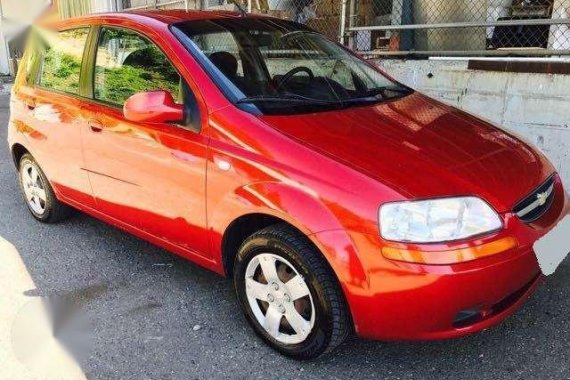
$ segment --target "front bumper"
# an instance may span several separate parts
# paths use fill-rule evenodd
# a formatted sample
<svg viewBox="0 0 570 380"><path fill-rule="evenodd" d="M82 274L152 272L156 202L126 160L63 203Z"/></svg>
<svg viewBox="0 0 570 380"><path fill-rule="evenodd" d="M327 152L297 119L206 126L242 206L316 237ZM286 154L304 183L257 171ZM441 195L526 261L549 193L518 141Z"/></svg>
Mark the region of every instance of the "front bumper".
<svg viewBox="0 0 570 380"><path fill-rule="evenodd" d="M536 259L532 251L512 252L514 258L478 268L471 268L461 271L456 268L425 268L403 268L399 271L394 271L391 276L374 276L370 278L370 287L377 290L369 294L352 299L351 305L357 333L362 337L383 340L427 340L457 337L485 329L501 321L516 310L536 289L542 278Z"/></svg>
<svg viewBox="0 0 570 380"><path fill-rule="evenodd" d="M462 336L488 328L502 321L520 307L536 289L544 278L532 248L534 242L553 228L559 220L570 213L570 202L559 184L561 190L550 211L534 224L524 224L512 214L505 214L505 229L495 235L469 242L463 242L463 246L476 245L507 237L514 237L518 243L516 247L495 255L459 264L443 265L427 265L395 261L384 258L380 252L384 244L379 237L367 234L351 233L349 238L355 255L350 256L345 243L343 248L344 254L335 253L333 267L339 278L352 314L356 332L361 337L380 340L421 340L444 339ZM329 250L342 241L342 231L329 231L318 234ZM345 268L337 269L344 256Z"/></svg>

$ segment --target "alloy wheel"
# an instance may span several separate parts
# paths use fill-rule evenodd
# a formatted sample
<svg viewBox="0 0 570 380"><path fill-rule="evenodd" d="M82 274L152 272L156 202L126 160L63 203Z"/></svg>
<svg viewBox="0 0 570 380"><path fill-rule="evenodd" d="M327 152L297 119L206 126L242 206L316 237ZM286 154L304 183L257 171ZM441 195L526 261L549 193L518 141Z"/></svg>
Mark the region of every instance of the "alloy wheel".
<svg viewBox="0 0 570 380"><path fill-rule="evenodd" d="M311 293L303 276L284 258L270 253L261 253L256 256L248 263L245 273L245 291L249 305L257 321L270 336L279 342L285 344L297 344L303 342L310 335L315 323L315 309Z"/></svg>
<svg viewBox="0 0 570 380"><path fill-rule="evenodd" d="M37 168L30 163L26 163L22 168L20 175L21 177L21 181L26 200L30 208L38 215L42 215L46 212L47 206L47 196L45 186Z"/></svg>

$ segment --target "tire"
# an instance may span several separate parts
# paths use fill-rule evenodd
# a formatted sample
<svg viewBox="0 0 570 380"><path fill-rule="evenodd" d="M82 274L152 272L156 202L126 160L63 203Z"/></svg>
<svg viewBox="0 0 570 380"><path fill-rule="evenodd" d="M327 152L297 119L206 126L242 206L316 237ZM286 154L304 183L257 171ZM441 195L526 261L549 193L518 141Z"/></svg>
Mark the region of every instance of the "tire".
<svg viewBox="0 0 570 380"><path fill-rule="evenodd" d="M300 360L312 359L329 352L343 342L352 330L352 323L346 302L340 286L332 270L322 255L308 238L287 224L278 224L263 229L249 237L241 246L236 257L234 269L234 284L239 302L248 321L258 335L271 347L284 355ZM275 268L275 274L265 275L271 272Z"/></svg>
<svg viewBox="0 0 570 380"><path fill-rule="evenodd" d="M38 164L30 154L26 153L21 158L19 164L19 182L22 193L27 206L30 212L35 219L43 223L57 223L69 217L73 212L70 207L58 201L51 185L46 176Z"/></svg>

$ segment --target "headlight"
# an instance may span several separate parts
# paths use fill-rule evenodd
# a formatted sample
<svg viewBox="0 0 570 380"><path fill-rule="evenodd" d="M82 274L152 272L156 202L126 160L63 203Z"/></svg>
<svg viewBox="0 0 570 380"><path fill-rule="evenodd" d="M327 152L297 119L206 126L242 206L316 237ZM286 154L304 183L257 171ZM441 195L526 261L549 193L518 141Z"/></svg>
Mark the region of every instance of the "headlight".
<svg viewBox="0 0 570 380"><path fill-rule="evenodd" d="M425 243L443 242L462 239L494 231L502 228L502 222L497 213L484 201L475 197L458 197L416 201L388 203L380 207L379 220L381 236L387 240L404 242Z"/></svg>

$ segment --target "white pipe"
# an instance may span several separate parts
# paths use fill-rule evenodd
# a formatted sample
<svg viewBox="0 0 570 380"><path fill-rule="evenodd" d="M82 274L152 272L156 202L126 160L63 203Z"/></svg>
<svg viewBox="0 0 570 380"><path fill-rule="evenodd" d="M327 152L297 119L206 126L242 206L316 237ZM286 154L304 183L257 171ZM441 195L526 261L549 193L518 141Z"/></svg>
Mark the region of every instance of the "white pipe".
<svg viewBox="0 0 570 380"><path fill-rule="evenodd" d="M569 62L570 58L541 57L481 57L473 56L455 57L449 56L451 57L440 56L442 57L429 57L428 60L435 61L469 61L473 60L482 61L493 61L516 62Z"/></svg>
<svg viewBox="0 0 570 380"><path fill-rule="evenodd" d="M356 0L350 0L349 13L349 18L348 22L349 26L349 30L350 30L355 26ZM350 32L352 33L349 33L348 46L349 48L354 49L355 44L354 41L354 32Z"/></svg>
<svg viewBox="0 0 570 380"><path fill-rule="evenodd" d="M395 30L414 30L437 29L465 28L484 27L517 26L558 25L570 25L570 19L513 19L515 20L510 20L487 22L456 22L432 24L417 24L366 26L354 27L350 29L354 31L363 30L369 31L374 30L392 31Z"/></svg>
<svg viewBox="0 0 570 380"><path fill-rule="evenodd" d="M344 45L346 22L346 21L347 0L342 0L341 14L340 23L340 27L339 34L340 32L339 38L339 42Z"/></svg>

